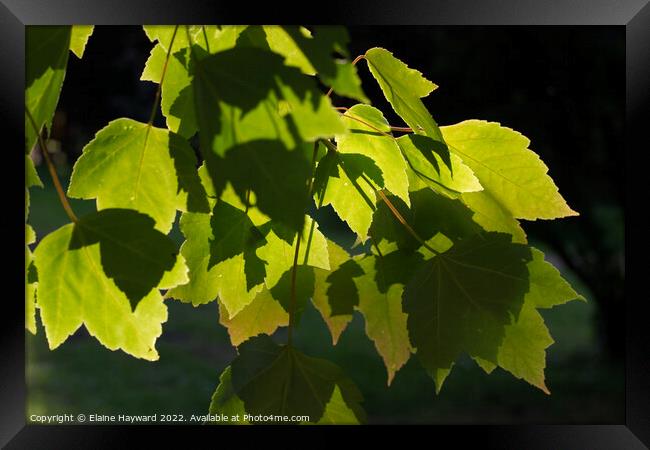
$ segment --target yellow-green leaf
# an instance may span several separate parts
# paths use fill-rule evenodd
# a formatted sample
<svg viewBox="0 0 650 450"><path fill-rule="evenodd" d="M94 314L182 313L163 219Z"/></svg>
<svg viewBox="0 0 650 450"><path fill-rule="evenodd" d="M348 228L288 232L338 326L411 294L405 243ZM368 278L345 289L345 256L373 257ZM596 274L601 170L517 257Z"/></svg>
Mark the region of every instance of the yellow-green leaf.
<svg viewBox="0 0 650 450"><path fill-rule="evenodd" d="M71 197L89 199L97 198L97 209L114 208L129 208L148 214L156 221L156 228L166 233L170 230L178 211L209 212L206 196L197 173L195 154L187 141L174 133L126 118L113 121L97 133L94 139L84 147L82 155L75 164L68 192Z"/></svg>
<svg viewBox="0 0 650 450"><path fill-rule="evenodd" d="M454 125L442 127L442 131L450 150L462 158L464 163L472 169L479 179L485 191L515 218L532 220L539 219L551 219L579 215L569 207L558 191L557 187L547 173L549 169L534 152L529 149L530 141L523 135L498 123L478 120L468 120Z"/></svg>

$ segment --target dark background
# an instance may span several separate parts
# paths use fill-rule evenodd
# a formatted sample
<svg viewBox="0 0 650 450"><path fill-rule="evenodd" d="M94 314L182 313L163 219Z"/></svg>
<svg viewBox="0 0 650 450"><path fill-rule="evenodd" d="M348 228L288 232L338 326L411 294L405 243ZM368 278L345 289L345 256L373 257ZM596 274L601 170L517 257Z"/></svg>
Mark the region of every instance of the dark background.
<svg viewBox="0 0 650 450"><path fill-rule="evenodd" d="M384 368L370 341L364 336L362 319L357 316L336 347L328 349L329 335L315 311L307 311L297 335L306 351L333 359L345 369L363 391L371 422L495 423L538 422L555 423L622 423L624 419L623 324L624 278L624 122L625 66L624 28L608 27L349 27L352 58L374 46L384 47L441 87L423 100L439 124L446 125L473 118L497 121L524 134L531 140L531 148L539 154L569 205L582 215L576 218L522 223L532 244L542 249L574 287L588 299L588 304L574 302L543 313L556 343L548 349L547 376L551 397L499 370L487 377L469 360L460 361L438 396L414 358L398 373L392 386L386 389ZM219 324L215 303L197 308L168 301L170 318L159 341L161 360L153 363L136 360L122 353L108 351L82 330L55 351L48 351L41 326L36 337L28 336L28 415L47 413L205 413L220 372L235 354ZM71 55L53 133L61 148L55 155L63 179L87 142L111 120L122 116L147 121L157 85L138 80L152 46L140 27L97 26L82 61ZM40 238L67 221L42 164L38 167L47 188L33 189L30 219ZM362 62L358 63L366 94L394 125L401 125ZM93 210L93 202L74 202L77 212ZM349 100L333 97L337 105L349 106ZM164 126L163 118L159 115L157 125Z"/></svg>

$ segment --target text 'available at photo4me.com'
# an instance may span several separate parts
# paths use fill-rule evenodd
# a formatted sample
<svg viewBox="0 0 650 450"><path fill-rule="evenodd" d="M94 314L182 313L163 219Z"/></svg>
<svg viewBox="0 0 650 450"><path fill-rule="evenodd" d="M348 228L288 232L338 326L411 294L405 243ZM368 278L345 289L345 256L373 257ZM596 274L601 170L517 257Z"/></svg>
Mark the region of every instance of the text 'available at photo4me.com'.
<svg viewBox="0 0 650 450"><path fill-rule="evenodd" d="M233 423L270 422L275 423L280 422L293 423L310 422L310 416L266 415L238 414L231 415L223 414L168 414L132 415L122 414L112 415L92 413L87 414L83 414L29 415L29 421L34 424L79 424L83 423L94 424L116 424L125 423L129 424L146 423Z"/></svg>

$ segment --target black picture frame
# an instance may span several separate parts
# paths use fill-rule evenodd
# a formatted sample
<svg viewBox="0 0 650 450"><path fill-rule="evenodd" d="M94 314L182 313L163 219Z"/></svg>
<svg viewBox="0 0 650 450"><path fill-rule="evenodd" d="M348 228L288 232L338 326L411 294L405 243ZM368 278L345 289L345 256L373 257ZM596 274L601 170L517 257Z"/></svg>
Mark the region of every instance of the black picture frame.
<svg viewBox="0 0 650 450"><path fill-rule="evenodd" d="M644 233L636 230L639 212L632 199L634 172L640 170L639 153L648 152L646 117L650 117L650 5L647 0L486 0L479 2L468 0L425 1L403 0L382 5L370 0L311 4L303 11L274 2L253 5L243 2L148 0L0 0L0 58L1 122L8 130L3 135L7 155L15 155L16 161L5 160L3 200L6 206L0 217L6 252L5 275L0 375L0 444L11 449L129 447L131 435L145 433L159 440L168 440L172 433L210 433L223 440L224 429L217 427L130 427L89 425L54 426L25 424L25 339L23 302L16 299L21 294L23 242L9 236L19 236L24 225L18 210L23 207L22 186L11 175L22 162L17 148L23 148L24 74L24 31L26 25L70 24L223 23L277 23L447 25L613 25L626 28L626 155L621 155L626 165L626 293L636 292L635 286L642 274L630 261L641 252ZM640 312L647 295L626 295L626 422L620 424L517 426L431 426L425 433L435 433L435 442L453 442L458 449L474 443L486 448L517 449L635 449L650 446L650 342L646 316ZM254 433L236 429L239 444L264 443L262 433L285 433L286 429L263 427ZM405 435L388 427L360 427L357 431L347 428L334 428L347 433L387 434L404 443ZM291 430L291 438L298 440L301 433L315 432L311 428ZM315 431L322 435L334 436L333 427Z"/></svg>

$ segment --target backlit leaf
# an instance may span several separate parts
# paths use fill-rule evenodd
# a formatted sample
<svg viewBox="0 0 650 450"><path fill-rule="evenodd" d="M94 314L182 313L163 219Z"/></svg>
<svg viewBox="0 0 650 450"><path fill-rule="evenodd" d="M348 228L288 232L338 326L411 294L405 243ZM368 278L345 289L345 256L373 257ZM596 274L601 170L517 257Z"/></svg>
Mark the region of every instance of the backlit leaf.
<svg viewBox="0 0 650 450"><path fill-rule="evenodd" d="M292 244L287 243L284 239L280 238L272 228L266 233L266 244L257 249L257 255L266 262L266 272L265 283L268 288L275 286L285 272L293 267L296 242L295 233L291 240ZM305 221L306 225L305 232L301 234L301 241L297 261L299 265L306 265L326 270L330 269L327 240L319 229L317 224L310 217L306 216ZM271 224L261 228L264 231L268 230Z"/></svg>
<svg viewBox="0 0 650 450"><path fill-rule="evenodd" d="M553 265L546 261L542 252L536 248L532 248L532 259L528 266L530 277L530 288L526 298L529 299L536 308L549 308L566 303L572 300L578 300L587 301L584 297L576 292Z"/></svg>
<svg viewBox="0 0 650 450"><path fill-rule="evenodd" d="M380 86L385 96L395 111L408 125L416 133L424 134L438 141L445 142L438 126L420 99L426 96L438 86L428 80L418 71L409 67L397 58L390 52L382 48L372 48L366 52L365 57L370 71Z"/></svg>
<svg viewBox="0 0 650 450"><path fill-rule="evenodd" d="M83 56L87 43L94 30L94 25L73 25L71 30L70 49L80 60Z"/></svg>
<svg viewBox="0 0 650 450"><path fill-rule="evenodd" d="M428 137L415 134L409 134L400 137L396 140L408 164L408 172L413 173L409 179L409 190L418 190L425 186L445 195L455 198L464 192L482 191L482 186L470 168L464 164L461 158L454 154L449 154L445 145Z"/></svg>
<svg viewBox="0 0 650 450"><path fill-rule="evenodd" d="M234 317L229 319L227 312L220 301L219 304L219 322L228 329L228 331L232 345L238 346L243 342L252 337L262 334L272 335L279 327L287 326L289 322L289 316L282 307L272 296L268 290L264 289L257 295L251 303L246 306Z"/></svg>
<svg viewBox="0 0 650 450"><path fill-rule="evenodd" d="M71 26L27 26L25 37L25 106L34 119L38 131L35 130L33 124L25 113L25 152L29 153L36 143L38 134L45 127L49 132L64 80L69 52L71 32Z"/></svg>
<svg viewBox="0 0 650 450"><path fill-rule="evenodd" d="M554 342L550 335L542 317L532 304L527 299L515 322L504 326L504 337L498 349L496 356L487 361L479 357L475 358L481 367L489 374L496 365L506 370L517 378L523 379L532 385L537 387L545 393L550 394L545 382L544 370L546 366L546 349Z"/></svg>
<svg viewBox="0 0 650 450"><path fill-rule="evenodd" d="M55 349L82 325L105 346L111 350L120 349L136 357L152 360L159 358L154 345L162 331L161 324L167 320L167 310L157 286L165 283L165 273L177 271L177 252L174 243L154 228L153 219L131 210L108 209L82 217L77 224L68 224L44 237L35 250L35 264L39 275L38 304L50 349Z"/></svg>
<svg viewBox="0 0 650 450"><path fill-rule="evenodd" d="M156 221L156 228L166 233L170 230L177 211L209 212L207 200L196 169L196 158L192 149L182 137L168 131L129 119L123 118L112 121L96 134L94 139L84 147L82 156L76 162L68 191L71 197L90 199L97 198L97 209L114 208L129 208L148 214Z"/></svg>
<svg viewBox="0 0 650 450"><path fill-rule="evenodd" d="M336 137L338 153L347 154L359 154L369 157L381 170L385 188L409 204L407 168L406 162L395 139L390 134L391 130L388 123L380 111L368 105L355 105L346 111L343 119L350 131Z"/></svg>
<svg viewBox="0 0 650 450"><path fill-rule="evenodd" d="M387 382L390 386L396 372L407 362L411 354L411 348L407 328L407 315L403 312L402 303L403 283L388 286L386 282L386 263L382 257L376 256L369 256L358 262L365 273L364 277L356 278L355 282L358 288L360 301L358 308L363 315L366 323L366 334L374 343L385 364L388 376ZM382 283L386 288L381 289Z"/></svg>
<svg viewBox="0 0 650 450"><path fill-rule="evenodd" d="M35 243L36 236L32 226L26 225L25 248L25 284L26 288L25 295L25 326L32 334L36 334L36 301L35 296L37 284L37 278L35 266L33 264L33 255L28 245Z"/></svg>
<svg viewBox="0 0 650 450"><path fill-rule="evenodd" d="M314 33L309 32L302 27L292 26L264 26L270 49L287 57L287 65L299 67L304 73L317 75L325 85L329 86L339 95L367 103L368 99L363 92L356 68L349 61L334 57L336 52L347 57L347 44L349 40L348 34L344 27L330 26L314 27Z"/></svg>
<svg viewBox="0 0 650 450"><path fill-rule="evenodd" d="M530 141L520 133L496 123L477 120L468 120L460 123L442 128L443 134L450 150L462 158L464 163L470 167L478 177L486 192L515 218L532 220L539 219L549 219L577 215L567 204L560 194L552 179L547 174L548 168L535 153L528 148Z"/></svg>
<svg viewBox="0 0 650 450"><path fill-rule="evenodd" d="M339 154L330 152L320 160L316 170L314 185L315 199L319 207L331 204L338 216L347 223L351 230L357 234L361 242L366 241L376 203L375 189L383 187L381 171L370 158L362 155L346 154Z"/></svg>
<svg viewBox="0 0 650 450"><path fill-rule="evenodd" d="M532 259L527 265L529 280L529 289L525 296L525 302L519 315L515 321L505 327L504 339L499 347L496 357L488 361L475 356L475 359L484 370L489 373L498 366L544 391L550 393L545 383L546 351L553 341L541 315L535 308L549 308L576 299L584 300L584 298L575 292L552 265L545 261L543 252L531 247Z"/></svg>
<svg viewBox="0 0 650 450"><path fill-rule="evenodd" d="M181 230L186 239L181 248L181 253L186 260L189 271L189 283L177 287L170 292L170 296L185 302L190 302L195 306L213 301L218 297L228 312L228 318L232 318L250 304L263 287L263 276L258 279L259 273L249 261L258 262L254 252L257 247L264 239L253 229L244 211L238 209L224 202L219 202L215 207L213 214L185 213L181 216L180 225ZM242 223L247 230L242 231ZM215 230L220 231L215 236ZM249 270L247 274L247 262Z"/></svg>
<svg viewBox="0 0 650 450"><path fill-rule="evenodd" d="M527 243L527 236L520 224L512 215L488 190L478 192L472 192L461 194L461 201L471 209L473 213L473 219L476 223L480 224L483 229L490 231L507 233L512 235L513 242L522 243Z"/></svg>
<svg viewBox="0 0 650 450"><path fill-rule="evenodd" d="M191 54L187 33L184 26L180 26L174 39L174 48L168 60L161 91L161 109L169 129L185 137L189 137L195 134L197 130L192 79L189 69ZM213 53L234 47L237 39L245 26L226 26L219 28L215 26L189 26L189 33L193 44L203 48L206 52ZM151 40L158 42L152 49L140 79L159 83L163 78L163 72L167 58L167 50L173 34L174 26L144 26Z"/></svg>
<svg viewBox="0 0 650 450"><path fill-rule="evenodd" d="M315 285L312 301L317 310L319 311L329 330L332 337L333 344L336 345L341 334L352 319L352 314L343 314L333 315L332 310L330 296L333 292L329 289L330 285L327 281L328 277L343 264L349 260L350 256L345 250L331 241L327 239L327 247L329 256L330 270L320 269L314 269ZM350 297L346 296L338 300L350 302ZM355 305L351 304L351 307Z"/></svg>

